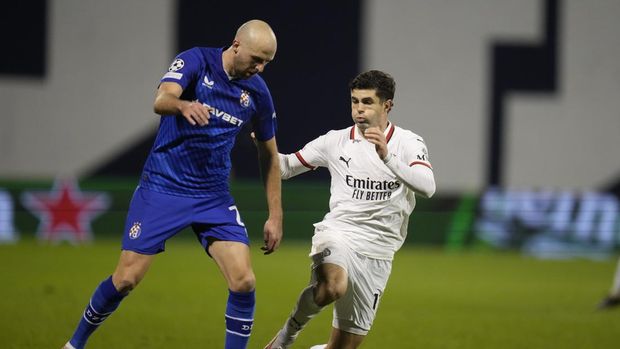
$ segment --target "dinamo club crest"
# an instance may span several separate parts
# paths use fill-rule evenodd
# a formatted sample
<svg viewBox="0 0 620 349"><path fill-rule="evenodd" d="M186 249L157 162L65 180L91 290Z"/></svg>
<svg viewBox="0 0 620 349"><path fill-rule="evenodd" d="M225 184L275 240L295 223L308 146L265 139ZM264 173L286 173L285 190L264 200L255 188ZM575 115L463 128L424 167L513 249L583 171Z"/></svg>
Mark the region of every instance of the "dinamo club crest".
<svg viewBox="0 0 620 349"><path fill-rule="evenodd" d="M139 222L134 222L132 226L129 231L129 238L133 240L133 239L137 239L140 235L141 233L141 223Z"/></svg>
<svg viewBox="0 0 620 349"><path fill-rule="evenodd" d="M244 107L249 107L250 103L250 96L248 91L242 90L242 92L240 98L240 104Z"/></svg>

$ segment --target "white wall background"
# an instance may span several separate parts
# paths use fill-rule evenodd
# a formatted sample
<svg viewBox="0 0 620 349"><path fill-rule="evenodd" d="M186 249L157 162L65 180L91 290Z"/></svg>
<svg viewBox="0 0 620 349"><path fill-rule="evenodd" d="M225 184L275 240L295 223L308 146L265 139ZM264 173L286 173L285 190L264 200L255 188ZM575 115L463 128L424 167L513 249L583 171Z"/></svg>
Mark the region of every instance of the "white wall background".
<svg viewBox="0 0 620 349"><path fill-rule="evenodd" d="M132 1L50 0L49 64L47 77L43 81L0 78L0 178L51 177L61 174L80 174L157 127L157 119L151 110L156 84L174 54L174 0ZM426 137L440 191L478 191L484 186L487 137L488 51L491 40L508 39L537 41L541 38L541 0L366 0L366 16L363 31L363 69L381 68L394 75L397 81L396 109L390 114L394 122ZM620 175L620 162L616 154L620 145L620 0L567 0L563 2L560 56L560 91L552 96L513 95L508 105L506 174L509 187L534 186L586 189L603 185Z"/></svg>
<svg viewBox="0 0 620 349"><path fill-rule="evenodd" d="M160 77L174 55L173 38L175 14L172 0L150 0L147 7L144 1L49 0L48 75L44 80L34 80L0 78L0 176L9 178L38 177L50 178L60 174L79 174L100 162L104 158L125 147L138 137L152 130L159 123L152 110L153 97Z"/></svg>
<svg viewBox="0 0 620 349"><path fill-rule="evenodd" d="M509 39L535 42L542 38L541 17L541 0L367 0L363 69L383 69L391 73L397 81L396 107L390 116L395 123L422 135L427 140L439 190L479 190L483 186L486 175L488 72L490 40ZM583 189L594 188L607 184L620 174L620 82L620 0L565 0L561 9L560 88L557 94L550 96L515 95L507 104L506 182L509 187L533 186Z"/></svg>

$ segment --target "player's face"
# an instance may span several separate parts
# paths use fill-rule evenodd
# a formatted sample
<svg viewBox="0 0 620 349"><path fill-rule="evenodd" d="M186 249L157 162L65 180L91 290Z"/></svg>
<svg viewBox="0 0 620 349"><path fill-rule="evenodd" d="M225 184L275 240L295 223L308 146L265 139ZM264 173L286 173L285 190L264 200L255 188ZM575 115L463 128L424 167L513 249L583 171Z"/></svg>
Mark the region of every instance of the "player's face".
<svg viewBox="0 0 620 349"><path fill-rule="evenodd" d="M247 44L239 43L236 47L236 53L233 60L234 77L243 79L247 79L256 74L263 72L267 64L272 61L275 55L275 48L272 47L273 45L257 43L253 43Z"/></svg>
<svg viewBox="0 0 620 349"><path fill-rule="evenodd" d="M378 127L382 129L387 126L387 114L391 106L391 100L381 101L374 89L368 90L355 89L351 91L351 100L352 118L355 123L362 131L370 127Z"/></svg>

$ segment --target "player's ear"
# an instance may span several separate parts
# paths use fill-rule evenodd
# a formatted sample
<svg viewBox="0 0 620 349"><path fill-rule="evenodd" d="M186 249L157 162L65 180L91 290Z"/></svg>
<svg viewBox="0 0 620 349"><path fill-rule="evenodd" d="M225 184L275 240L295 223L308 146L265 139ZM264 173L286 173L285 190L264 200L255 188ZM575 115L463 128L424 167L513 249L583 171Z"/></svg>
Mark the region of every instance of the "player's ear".
<svg viewBox="0 0 620 349"><path fill-rule="evenodd" d="M388 113L391 111L391 110L394 104L392 99L387 99L384 103L384 108L387 114Z"/></svg>
<svg viewBox="0 0 620 349"><path fill-rule="evenodd" d="M237 39L234 39L231 46L232 47L235 54L237 54L239 49L240 43Z"/></svg>

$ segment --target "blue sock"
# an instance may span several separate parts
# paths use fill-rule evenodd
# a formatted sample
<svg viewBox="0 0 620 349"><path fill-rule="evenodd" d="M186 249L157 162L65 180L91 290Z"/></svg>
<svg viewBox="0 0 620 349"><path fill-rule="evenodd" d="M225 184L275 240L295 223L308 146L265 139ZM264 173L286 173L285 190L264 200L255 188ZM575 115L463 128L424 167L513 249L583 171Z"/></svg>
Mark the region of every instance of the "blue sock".
<svg viewBox="0 0 620 349"><path fill-rule="evenodd" d="M225 315L226 325L226 330L225 349L246 349L253 323L254 310L255 306L255 291L247 292L235 292L229 290L229 296Z"/></svg>
<svg viewBox="0 0 620 349"><path fill-rule="evenodd" d="M126 295L119 293L113 285L111 276L99 285L95 291L88 305L85 310L76 330L71 339L70 344L77 349L83 349L89 337L97 328L119 305L122 300Z"/></svg>

